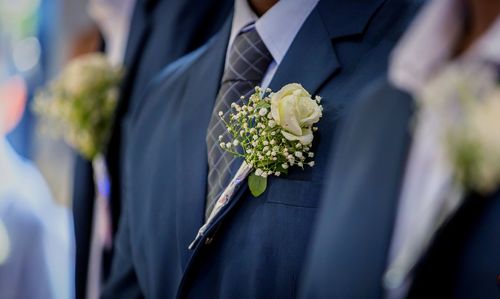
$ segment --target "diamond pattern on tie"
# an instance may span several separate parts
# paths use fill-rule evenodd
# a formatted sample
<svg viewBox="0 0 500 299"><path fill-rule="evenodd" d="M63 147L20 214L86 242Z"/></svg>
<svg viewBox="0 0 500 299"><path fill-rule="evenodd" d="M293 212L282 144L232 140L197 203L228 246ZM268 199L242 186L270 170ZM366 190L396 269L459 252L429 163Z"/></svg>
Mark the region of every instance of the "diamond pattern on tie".
<svg viewBox="0 0 500 299"><path fill-rule="evenodd" d="M219 111L223 112L225 118L230 111L231 103L240 101L241 96L249 96L254 90L255 86L259 85L263 78L272 60L272 57L254 27L249 31L239 34L235 39L231 47L229 54L229 58L226 66L209 125L206 139L207 147L209 172L208 173L208 184L206 208L206 212L205 216L208 218L220 193L226 188L236 171L233 166L237 163L237 158L221 149L219 145L219 135L226 136L227 132L223 122L218 115Z"/></svg>

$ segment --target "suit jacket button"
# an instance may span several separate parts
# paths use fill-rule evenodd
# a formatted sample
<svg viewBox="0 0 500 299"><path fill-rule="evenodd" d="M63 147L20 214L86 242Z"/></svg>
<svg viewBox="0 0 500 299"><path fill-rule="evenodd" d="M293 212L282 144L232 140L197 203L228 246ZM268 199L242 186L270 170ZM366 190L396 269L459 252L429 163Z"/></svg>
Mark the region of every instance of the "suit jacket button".
<svg viewBox="0 0 500 299"><path fill-rule="evenodd" d="M205 241L205 245L208 245L212 243L213 239L212 237L207 237Z"/></svg>

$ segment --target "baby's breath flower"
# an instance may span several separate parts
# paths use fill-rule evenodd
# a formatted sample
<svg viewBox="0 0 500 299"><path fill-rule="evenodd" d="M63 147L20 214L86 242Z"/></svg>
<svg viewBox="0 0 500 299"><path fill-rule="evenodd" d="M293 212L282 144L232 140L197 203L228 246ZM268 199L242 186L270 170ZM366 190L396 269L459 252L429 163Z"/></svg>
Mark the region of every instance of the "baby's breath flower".
<svg viewBox="0 0 500 299"><path fill-rule="evenodd" d="M305 159L314 157L309 153L309 148L303 139L288 136L283 124L274 117L276 107L273 96L285 97L283 94L278 95L269 90L256 87L254 93L245 99L243 96L240 105L234 103L230 104L232 109L225 118L225 112L219 113L220 117L227 120L228 136L229 142L221 142L227 137L219 137L221 148L237 156L244 158L246 163L256 170L252 173L259 178L265 178L270 175L280 176L282 173L286 173L288 168L297 165L301 167L313 161ZM291 89L294 97L309 97L308 101L314 101L315 106L318 98L312 100L307 92L296 83ZM314 122L303 124L299 121L301 130L308 130L310 135ZM285 112L295 113L292 106L283 107ZM300 87L301 92L292 89L297 89ZM252 194L256 190L251 188ZM242 151L237 151L240 147Z"/></svg>
<svg viewBox="0 0 500 299"><path fill-rule="evenodd" d="M221 111L218 112L219 117L222 117L223 116L223 112Z"/></svg>
<svg viewBox="0 0 500 299"><path fill-rule="evenodd" d="M309 158L313 158L314 157L314 153L313 152L309 152L308 155Z"/></svg>
<svg viewBox="0 0 500 299"><path fill-rule="evenodd" d="M307 164L311 167L312 167L316 164L314 163L316 162L312 161Z"/></svg>

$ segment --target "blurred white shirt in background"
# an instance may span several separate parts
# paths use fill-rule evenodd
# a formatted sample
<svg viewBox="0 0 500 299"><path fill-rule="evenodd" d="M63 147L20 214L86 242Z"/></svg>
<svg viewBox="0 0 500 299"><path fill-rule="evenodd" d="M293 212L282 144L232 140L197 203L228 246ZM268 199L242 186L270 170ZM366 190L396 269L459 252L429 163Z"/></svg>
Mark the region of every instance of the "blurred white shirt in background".
<svg viewBox="0 0 500 299"><path fill-rule="evenodd" d="M72 226L69 208L59 205L54 201L42 176L33 164L21 158L4 138L0 136L0 212L7 212L2 217L11 248L5 261L0 267L1 285L9 285L12 298L22 299L26 297L14 293L26 294L24 288L40 289L44 286L29 285L25 276L15 274L21 272L37 276L38 280L30 280L29 283L43 284L45 277L41 277L40 268L46 265L46 270L50 287L51 298L58 299L73 298L74 268L73 264L74 256L72 248ZM36 239L27 240L26 246L19 247L14 241L32 235L33 232L22 231L22 227L10 226L6 218L14 219L15 224L19 218L27 219L32 223L40 223L39 228L37 225ZM42 265L36 260L30 258L35 255L40 255L40 251L44 251L40 258L47 264ZM8 261L21 261L24 269L13 269L17 264ZM7 299L9 295L4 294L9 291L2 288L0 292L0 298ZM18 217L11 212L22 211ZM27 229L34 226L26 226ZM12 208L13 204L17 208Z"/></svg>
<svg viewBox="0 0 500 299"><path fill-rule="evenodd" d="M122 64L125 53L131 19L133 10L136 0L90 0L88 10L90 15L97 24L100 29L106 44L106 54L110 62L115 65Z"/></svg>

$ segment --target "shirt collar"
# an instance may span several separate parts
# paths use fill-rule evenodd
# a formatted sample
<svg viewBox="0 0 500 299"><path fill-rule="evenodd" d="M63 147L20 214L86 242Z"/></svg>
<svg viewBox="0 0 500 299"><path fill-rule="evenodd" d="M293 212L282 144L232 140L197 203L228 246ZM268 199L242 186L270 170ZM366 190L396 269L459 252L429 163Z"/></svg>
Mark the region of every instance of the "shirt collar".
<svg viewBox="0 0 500 299"><path fill-rule="evenodd" d="M233 20L230 38L228 46L228 52L237 35L241 32L251 28L253 24L272 56L275 62L279 65L283 59L300 29L307 18L319 1L320 0L293 0L279 1L268 11L262 16L258 18L249 5L247 0L235 0L235 12Z"/></svg>
<svg viewBox="0 0 500 299"><path fill-rule="evenodd" d="M389 80L397 87L414 94L419 91L430 77L450 61L453 49L460 35L465 9L461 1L453 0L436 0L430 2L417 17L398 45L391 54L391 60L389 68ZM500 17L482 38L466 53L458 59L467 61L476 60L482 62L500 64Z"/></svg>

